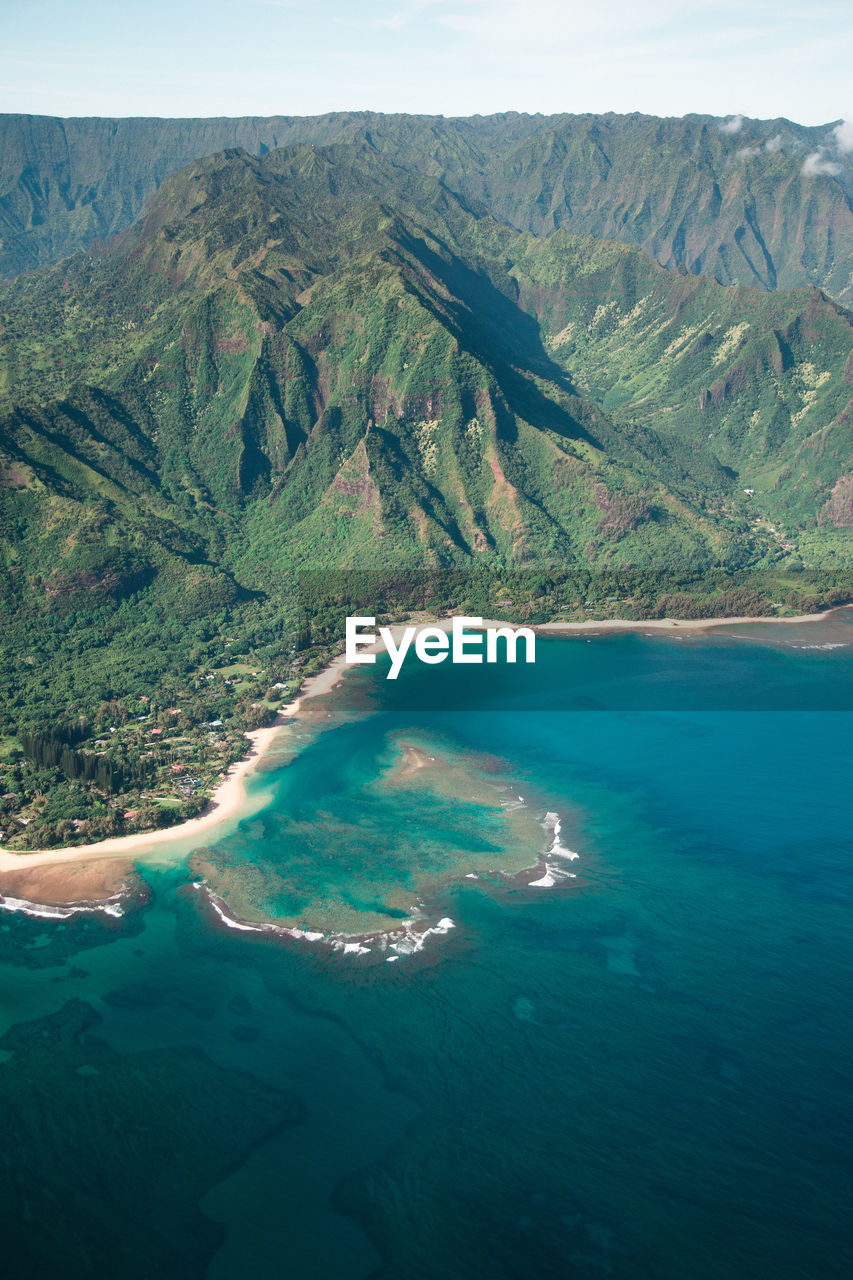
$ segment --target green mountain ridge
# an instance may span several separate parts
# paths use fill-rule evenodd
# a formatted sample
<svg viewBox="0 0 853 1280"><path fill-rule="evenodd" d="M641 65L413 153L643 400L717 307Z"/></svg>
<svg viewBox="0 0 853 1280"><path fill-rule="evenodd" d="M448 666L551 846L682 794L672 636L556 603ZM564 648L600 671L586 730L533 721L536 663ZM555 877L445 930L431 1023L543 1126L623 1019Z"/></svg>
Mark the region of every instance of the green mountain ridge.
<svg viewBox="0 0 853 1280"><path fill-rule="evenodd" d="M286 145L368 144L410 170L439 177L450 190L511 226L543 236L558 228L636 244L662 264L767 289L815 283L840 300L849 302L853 285L853 161L836 146L832 126L804 127L786 120L730 122L704 116L662 119L640 115L529 116L513 113L461 119L346 112L322 116L197 120L117 120L0 115L0 276L7 277L57 260L129 226L163 179L193 160L237 145L259 156ZM811 154L822 162L806 173L803 164Z"/></svg>
<svg viewBox="0 0 853 1280"><path fill-rule="evenodd" d="M127 582L137 582L139 546L211 573L219 591L267 591L294 568L401 562L438 567L488 552L501 563L559 566L747 564L768 547L745 513L785 522L785 536L847 523L836 492L849 483L851 319L817 289L769 294L663 270L637 250L561 231L539 238L472 211L437 178L411 172L366 145L286 148L259 160L237 150L201 161L164 183L137 224L106 247L12 283L2 292L6 463L26 479L6 494L10 507L54 498L86 508L72 518L84 528L96 500L108 537L127 551ZM63 520L51 519L42 557L29 553L30 569L54 560Z"/></svg>

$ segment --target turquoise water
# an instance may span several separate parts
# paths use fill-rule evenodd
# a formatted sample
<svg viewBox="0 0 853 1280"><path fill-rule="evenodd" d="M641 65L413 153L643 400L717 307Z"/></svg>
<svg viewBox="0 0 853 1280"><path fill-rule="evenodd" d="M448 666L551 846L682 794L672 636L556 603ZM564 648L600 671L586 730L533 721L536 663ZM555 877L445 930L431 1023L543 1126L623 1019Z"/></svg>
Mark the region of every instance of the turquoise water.
<svg viewBox="0 0 853 1280"><path fill-rule="evenodd" d="M0 920L0 1081L3 1089L0 1203L8 1275L278 1277L688 1277L845 1277L851 1273L851 880L850 799L853 618L831 623L683 638L620 636L542 643L536 669L406 671L394 686L377 671L352 673L310 731L257 780L272 802L204 855L251 916L393 926L414 899L429 920L452 918L455 927L390 965L379 947L358 956L222 926L193 887L194 869L147 870L151 901L125 920ZM537 890L493 871L530 828L546 809L559 813L576 878ZM406 774L406 743L430 763ZM520 794L526 809L505 809Z"/></svg>

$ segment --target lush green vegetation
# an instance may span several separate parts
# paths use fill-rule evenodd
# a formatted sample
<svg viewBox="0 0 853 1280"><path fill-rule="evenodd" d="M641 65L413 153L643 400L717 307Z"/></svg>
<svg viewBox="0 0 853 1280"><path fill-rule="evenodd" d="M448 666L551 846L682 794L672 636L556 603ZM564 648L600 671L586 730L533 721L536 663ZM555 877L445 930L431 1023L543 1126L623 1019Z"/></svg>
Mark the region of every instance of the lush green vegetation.
<svg viewBox="0 0 853 1280"><path fill-rule="evenodd" d="M196 159L238 146L256 155L289 145L361 145L389 156L398 167L436 176L467 205L518 229L546 236L559 228L636 245L662 264L766 289L815 284L849 304L853 263L853 158L835 148L832 126L805 127L786 120L746 120L734 131L713 117L660 118L638 115L522 115L511 113L462 119L347 112L320 116L198 120L58 118L0 115L0 278L51 263L129 226L164 178ZM803 173L804 158L824 147L838 172Z"/></svg>
<svg viewBox="0 0 853 1280"><path fill-rule="evenodd" d="M510 618L700 616L807 611L849 598L853 519L851 403L853 328L849 314L814 288L774 294L665 270L636 249L559 230L547 237L513 229L455 195L442 180L363 144L215 155L164 181L138 223L109 245L15 280L0 292L0 607L3 627L0 678L0 827L14 848L63 843L172 821L197 811L227 764L244 750L243 731L266 722L341 638L346 613L468 612Z"/></svg>

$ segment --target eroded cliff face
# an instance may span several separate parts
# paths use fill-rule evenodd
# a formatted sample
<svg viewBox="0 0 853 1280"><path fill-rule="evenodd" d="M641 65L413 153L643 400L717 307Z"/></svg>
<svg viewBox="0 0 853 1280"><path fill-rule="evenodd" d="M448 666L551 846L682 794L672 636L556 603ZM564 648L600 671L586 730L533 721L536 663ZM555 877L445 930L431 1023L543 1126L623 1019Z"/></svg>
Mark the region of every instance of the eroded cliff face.
<svg viewBox="0 0 853 1280"><path fill-rule="evenodd" d="M850 302L853 267L853 164L838 147L833 125L810 129L785 120L745 121L735 133L711 116L664 119L639 115L526 116L516 114L460 119L333 112L327 116L196 120L72 119L12 115L0 117L0 275L7 277L53 262L129 226L164 179L195 159L238 146L257 156L290 144L355 144L383 152L405 171L435 175L469 204L516 228L544 236L560 228L637 245L661 264L769 290L814 283L841 301ZM831 166L808 164L815 154L831 158Z"/></svg>

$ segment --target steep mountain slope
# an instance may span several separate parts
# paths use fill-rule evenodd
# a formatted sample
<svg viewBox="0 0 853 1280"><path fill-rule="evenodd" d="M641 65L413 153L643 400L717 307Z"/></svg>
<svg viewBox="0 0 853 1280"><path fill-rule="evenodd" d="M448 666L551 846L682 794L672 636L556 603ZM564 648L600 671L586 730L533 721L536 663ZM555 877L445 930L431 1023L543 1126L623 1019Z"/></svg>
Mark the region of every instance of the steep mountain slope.
<svg viewBox="0 0 853 1280"><path fill-rule="evenodd" d="M743 287L722 288L706 278L667 272L621 246L556 234L542 247L534 241L511 271L519 286L519 305L537 314L554 360L570 375L583 395L601 408L622 431L645 428L669 457L683 465L682 486L700 503L703 494L714 503L725 486L714 486L701 460L710 458L742 488L755 492L748 505L793 530L837 521L834 486L848 484L853 448L853 357L850 314L814 288L763 295Z"/></svg>
<svg viewBox="0 0 853 1280"><path fill-rule="evenodd" d="M543 240L471 211L441 180L398 165L369 145L285 148L259 160L236 150L199 162L164 183L138 223L109 246L13 283L2 292L3 509L7 542L5 584L9 597L45 608L66 607L83 592L105 599L124 598L150 585L184 616L284 589L293 570L322 567L424 567L484 562L556 568L638 565L678 574L706 566L755 564L780 541L794 545L800 531L846 526L851 454L849 411L853 328L848 314L815 290L773 295L665 271L636 250L558 232ZM782 532L763 529L768 517L787 522Z"/></svg>
<svg viewBox="0 0 853 1280"><path fill-rule="evenodd" d="M51 262L128 226L163 178L193 159L236 145L258 154L289 144L365 143L382 151L402 167L439 177L449 188L511 226L543 236L558 227L637 245L667 267L684 266L722 281L772 289L815 283L843 302L853 297L853 165L850 154L839 150L832 127L806 128L784 120L729 122L695 116L678 120L639 116L525 116L514 114L466 119L339 113L321 117L219 120L58 120L46 117L0 116L0 275L8 276Z"/></svg>
<svg viewBox="0 0 853 1280"><path fill-rule="evenodd" d="M637 245L664 266L711 276L723 283L741 283L769 290L813 283L843 301L853 299L853 216L850 205L852 165L833 148L833 161L821 173L803 170L807 152L817 154L816 131L801 130L784 121L745 122L735 135L721 130L721 121L694 117L677 120L611 116L587 117L541 129L532 137L488 159L481 169L447 173L446 180L457 190L481 200L495 217L541 236L559 228ZM827 129L820 142L833 136Z"/></svg>

